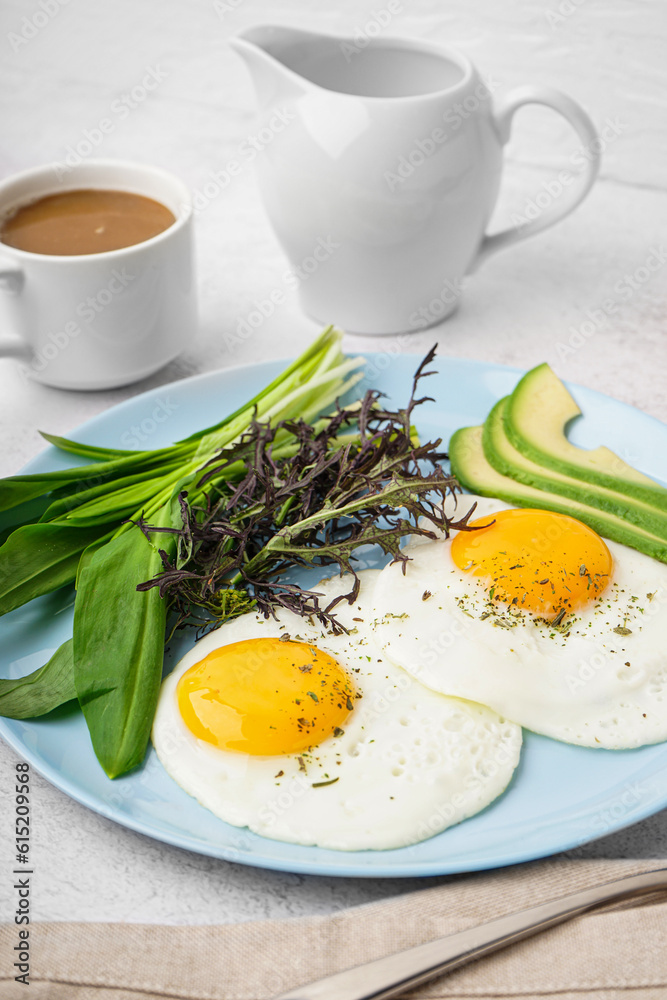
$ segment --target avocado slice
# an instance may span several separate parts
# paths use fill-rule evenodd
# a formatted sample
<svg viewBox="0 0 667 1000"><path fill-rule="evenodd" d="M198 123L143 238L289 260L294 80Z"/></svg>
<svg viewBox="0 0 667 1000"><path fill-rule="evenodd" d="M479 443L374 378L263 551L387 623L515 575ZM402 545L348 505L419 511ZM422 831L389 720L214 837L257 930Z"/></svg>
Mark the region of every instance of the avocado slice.
<svg viewBox="0 0 667 1000"><path fill-rule="evenodd" d="M574 517L586 524L602 536L633 548L667 564L667 542L647 530L631 523L610 512L596 509L578 501L545 491L515 480L498 472L485 457L482 440L483 430L482 426L460 428L456 431L448 444L452 471L463 487L478 495L494 497L514 505L548 510Z"/></svg>
<svg viewBox="0 0 667 1000"><path fill-rule="evenodd" d="M611 450L603 446L590 450L581 449L568 441L565 431L567 424L582 413L572 396L548 365L544 362L524 375L509 398L504 419L505 432L510 442L522 455L545 468L595 484L643 501L658 510L667 511L667 490L626 463Z"/></svg>
<svg viewBox="0 0 667 1000"><path fill-rule="evenodd" d="M526 457L512 445L506 434L505 423L509 397L505 397L497 402L487 417L483 427L482 440L484 455L496 471L525 484L557 494L616 515L629 522L667 541L667 512L659 511L644 501L583 480L569 476L537 464Z"/></svg>

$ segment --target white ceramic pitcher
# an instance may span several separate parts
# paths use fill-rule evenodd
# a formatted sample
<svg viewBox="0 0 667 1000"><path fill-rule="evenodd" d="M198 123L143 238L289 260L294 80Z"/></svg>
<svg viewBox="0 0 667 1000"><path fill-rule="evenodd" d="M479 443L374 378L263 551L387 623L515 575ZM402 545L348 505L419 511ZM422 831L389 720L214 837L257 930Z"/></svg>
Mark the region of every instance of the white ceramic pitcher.
<svg viewBox="0 0 667 1000"><path fill-rule="evenodd" d="M463 277L493 252L552 226L575 208L593 184L599 165L599 142L593 125L584 110L567 95L548 87L522 86L493 101L491 89L462 53L426 42L392 38L374 38L361 48L357 41L279 26L253 26L230 42L244 59L253 78L262 116L254 138L260 189L272 225L291 263L290 283L298 282L303 310L324 323L334 322L351 332L378 334L420 330L447 317L458 305ZM584 170L567 184L554 184L544 209L527 223L489 236L485 231L497 199L502 169L502 155L515 111L525 104L542 104L556 110L570 122L582 142Z"/></svg>

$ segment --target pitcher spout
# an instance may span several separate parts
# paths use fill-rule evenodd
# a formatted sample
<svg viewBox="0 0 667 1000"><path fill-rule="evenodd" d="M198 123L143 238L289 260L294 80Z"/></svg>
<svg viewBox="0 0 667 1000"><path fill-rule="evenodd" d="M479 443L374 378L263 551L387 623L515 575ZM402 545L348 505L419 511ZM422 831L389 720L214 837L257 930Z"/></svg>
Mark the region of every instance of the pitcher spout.
<svg viewBox="0 0 667 1000"><path fill-rule="evenodd" d="M230 38L230 45L244 60L251 76L260 106L265 108L307 89L308 82L297 70L299 55L312 37L309 33L281 26L255 25Z"/></svg>

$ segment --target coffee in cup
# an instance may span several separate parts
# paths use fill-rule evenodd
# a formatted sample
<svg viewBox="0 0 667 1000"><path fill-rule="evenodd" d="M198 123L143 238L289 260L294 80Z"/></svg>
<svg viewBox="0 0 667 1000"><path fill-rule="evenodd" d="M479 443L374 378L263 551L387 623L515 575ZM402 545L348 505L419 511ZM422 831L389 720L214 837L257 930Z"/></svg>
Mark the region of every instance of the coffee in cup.
<svg viewBox="0 0 667 1000"><path fill-rule="evenodd" d="M76 255L108 252L141 243L161 233L176 221L174 214L165 206L151 198L128 191L93 189L74 190L47 195L20 207L4 221L0 229L0 242L18 249L33 253L63 255Z"/></svg>

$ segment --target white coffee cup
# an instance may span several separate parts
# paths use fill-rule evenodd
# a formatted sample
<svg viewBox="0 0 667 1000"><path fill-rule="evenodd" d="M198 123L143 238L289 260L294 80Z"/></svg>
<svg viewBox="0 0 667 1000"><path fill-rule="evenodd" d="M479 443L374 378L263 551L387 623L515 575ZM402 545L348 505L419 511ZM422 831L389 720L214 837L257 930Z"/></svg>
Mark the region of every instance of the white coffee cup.
<svg viewBox="0 0 667 1000"><path fill-rule="evenodd" d="M44 166L18 174L0 183L0 219L5 218L22 206L47 195L78 189L100 189L132 192L160 202L172 212L176 221L162 232L146 241L115 250L83 255L51 255L20 250L0 242L0 313L7 317L0 332L0 356L21 359L32 379L63 389L97 390L121 386L147 377L174 359L191 341L197 329L196 290L193 266L191 198L185 184L165 171L150 166L114 160L90 160L57 177L53 166Z"/></svg>

